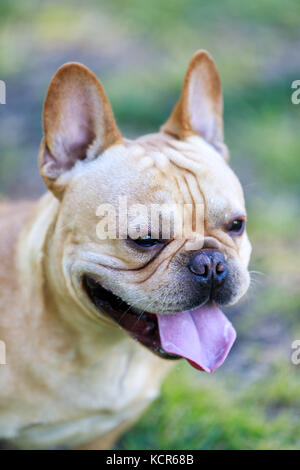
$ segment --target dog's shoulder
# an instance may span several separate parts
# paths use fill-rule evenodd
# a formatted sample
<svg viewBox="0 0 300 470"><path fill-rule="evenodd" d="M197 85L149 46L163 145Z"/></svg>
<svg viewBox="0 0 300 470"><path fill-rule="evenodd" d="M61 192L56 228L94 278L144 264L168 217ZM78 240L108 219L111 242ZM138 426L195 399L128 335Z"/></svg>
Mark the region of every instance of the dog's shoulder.
<svg viewBox="0 0 300 470"><path fill-rule="evenodd" d="M15 264L14 260L16 249L17 240L20 232L28 219L32 211L36 204L34 201L22 201L14 202L0 202L0 256L1 260L0 269L0 283L1 289L9 284L13 286L15 279Z"/></svg>

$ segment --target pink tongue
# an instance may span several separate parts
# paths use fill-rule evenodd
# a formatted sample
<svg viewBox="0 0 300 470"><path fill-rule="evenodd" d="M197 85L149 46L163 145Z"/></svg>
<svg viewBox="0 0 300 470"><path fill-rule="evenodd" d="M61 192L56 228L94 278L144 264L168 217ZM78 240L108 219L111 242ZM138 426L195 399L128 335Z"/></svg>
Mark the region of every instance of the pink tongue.
<svg viewBox="0 0 300 470"><path fill-rule="evenodd" d="M192 310L170 315L157 315L162 348L167 352L181 356L187 359L194 367L208 372L212 372L224 362L236 338L236 332L232 325L220 309L213 305L207 305Z"/></svg>

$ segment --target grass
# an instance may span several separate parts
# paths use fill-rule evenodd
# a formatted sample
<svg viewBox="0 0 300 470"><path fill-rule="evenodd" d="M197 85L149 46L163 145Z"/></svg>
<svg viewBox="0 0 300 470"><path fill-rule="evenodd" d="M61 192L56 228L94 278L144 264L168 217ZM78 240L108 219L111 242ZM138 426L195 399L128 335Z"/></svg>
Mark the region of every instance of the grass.
<svg viewBox="0 0 300 470"><path fill-rule="evenodd" d="M236 378L225 377L221 380L214 377L204 378L197 377L188 370L186 366L182 366L173 372L163 386L162 396L155 402L135 428L124 436L120 442L121 448L134 449L217 449L288 449L299 448L300 442L299 411L300 399L298 391L299 382L295 374L289 376L289 371L284 371L283 365L271 369L268 374L243 387L237 383Z"/></svg>

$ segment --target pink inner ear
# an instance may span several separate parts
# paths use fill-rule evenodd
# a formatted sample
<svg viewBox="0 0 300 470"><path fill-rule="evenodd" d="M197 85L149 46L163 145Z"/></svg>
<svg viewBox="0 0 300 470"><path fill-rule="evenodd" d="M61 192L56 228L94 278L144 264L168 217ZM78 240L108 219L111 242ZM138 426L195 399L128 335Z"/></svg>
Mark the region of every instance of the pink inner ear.
<svg viewBox="0 0 300 470"><path fill-rule="evenodd" d="M191 126L198 134L204 137L207 141L212 142L216 136L217 132L217 119L214 110L214 104L210 92L209 80L210 78L199 66L192 74L189 86L189 95L188 104Z"/></svg>
<svg viewBox="0 0 300 470"><path fill-rule="evenodd" d="M52 182L48 185L48 179L52 180L64 171L73 167L77 160L83 160L88 154L88 159L95 158L106 148L122 140L121 135L116 125L111 107L101 84L96 76L82 64L72 62L63 65L56 73L51 81L44 105L43 120L44 138L39 159L42 177L51 190L53 186Z"/></svg>
<svg viewBox="0 0 300 470"><path fill-rule="evenodd" d="M61 104L61 111L59 121L59 127L55 131L53 137L53 146L54 150L53 155L48 153L47 159L53 161L53 167L58 167L62 170L66 170L71 168L75 164L76 160L83 160L86 156L88 147L92 144L96 137L95 132L95 124L93 114L94 110L88 101L90 99L89 94L75 90L67 95Z"/></svg>
<svg viewBox="0 0 300 470"><path fill-rule="evenodd" d="M93 130L83 125L80 127L73 122L69 127L68 141L63 135L56 135L54 142L55 156L47 149L45 149L43 160L43 164L52 162L51 167L58 170L69 170L76 162L76 160L83 160L86 156L88 147L93 141L95 137ZM68 125L66 121L65 123L66 127Z"/></svg>

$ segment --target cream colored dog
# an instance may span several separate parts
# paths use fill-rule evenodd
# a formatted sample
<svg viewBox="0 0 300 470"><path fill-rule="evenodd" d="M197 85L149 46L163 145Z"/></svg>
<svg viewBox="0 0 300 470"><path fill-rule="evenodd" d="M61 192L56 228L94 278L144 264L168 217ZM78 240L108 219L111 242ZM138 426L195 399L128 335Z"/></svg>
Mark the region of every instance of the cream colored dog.
<svg viewBox="0 0 300 470"><path fill-rule="evenodd" d="M221 84L211 56L200 50L190 61L181 96L169 119L160 132L131 141L123 138L116 125L108 99L97 77L81 64L69 63L60 68L51 82L45 103L43 118L44 134L39 157L40 172L49 191L39 202L1 203L0 208L0 338L6 345L7 365L0 365L0 438L20 448L105 448L111 446L115 438L130 425L157 395L162 381L173 360L184 356L195 368L211 372L223 362L235 338L235 331L217 305L235 303L247 290L249 283L247 267L251 249L245 230L245 210L242 190L238 180L227 164L227 152L223 140ZM202 208L200 229L195 230L195 215L188 237L162 236L160 226L141 211L123 213L118 209L121 196L127 200L127 208L138 204L143 207L172 205ZM120 224L115 237L99 237L99 222L106 220L102 208L115 207L118 221L125 215L126 224ZM159 224L164 223L165 213L162 209Z"/></svg>

